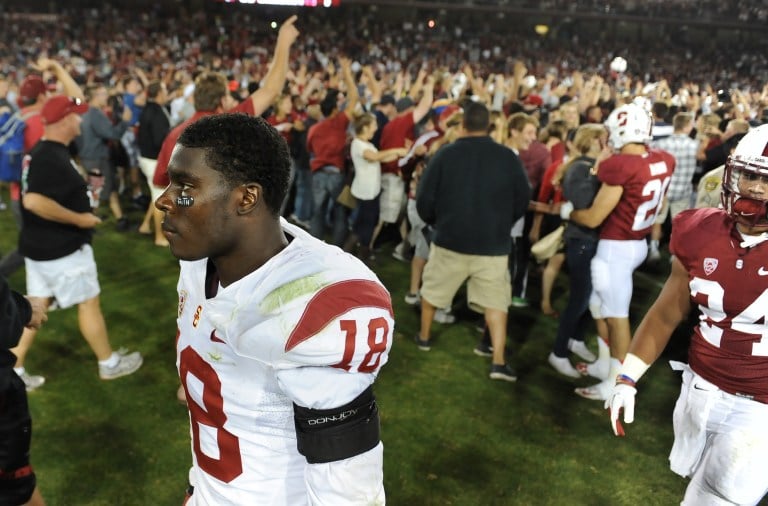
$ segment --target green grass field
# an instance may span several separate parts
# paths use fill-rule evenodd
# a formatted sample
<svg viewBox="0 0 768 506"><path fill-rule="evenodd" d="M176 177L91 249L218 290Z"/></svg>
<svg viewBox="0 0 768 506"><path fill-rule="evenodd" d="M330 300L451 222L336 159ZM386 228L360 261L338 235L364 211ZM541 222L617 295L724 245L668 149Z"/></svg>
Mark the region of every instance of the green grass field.
<svg viewBox="0 0 768 506"><path fill-rule="evenodd" d="M460 320L454 325L433 325L434 347L429 353L419 351L410 339L418 329L418 312L403 302L410 267L390 257L391 245L384 245L376 270L392 294L397 323L392 353L375 386L381 409L388 502L393 505L657 505L678 504L687 482L667 469L667 455L672 442L671 415L680 380L666 365L667 358L684 358L688 332L681 328L665 354L640 383L635 423L628 427L628 438L614 438L601 403L576 397L572 387L591 383L589 379L574 381L556 374L546 362L556 332L556 321L537 311L539 275L533 272L530 279L531 308L510 310L509 336L519 380L516 384L488 380L489 361L471 353L478 336L475 317L458 296L455 306ZM75 309L51 312L28 357L27 369L48 379L46 385L29 395L34 422L32 459L45 500L52 506L180 505L183 497L190 458L186 409L174 399L178 382L174 361L177 263L170 253L135 232L117 233L112 219L101 225L94 242L102 289L101 302L114 346L140 350L146 359L140 372L108 383L98 379L95 359L79 333ZM669 265L664 262L655 267L642 267L636 275L632 315L634 326L658 293ZM6 252L16 241L16 230L7 211L0 214L0 250ZM567 280L562 274L556 285L555 307L563 310L567 296ZM10 278L13 288L24 291L24 272L18 272ZM140 220L140 213L132 211L133 222ZM596 351L593 337L587 343Z"/></svg>

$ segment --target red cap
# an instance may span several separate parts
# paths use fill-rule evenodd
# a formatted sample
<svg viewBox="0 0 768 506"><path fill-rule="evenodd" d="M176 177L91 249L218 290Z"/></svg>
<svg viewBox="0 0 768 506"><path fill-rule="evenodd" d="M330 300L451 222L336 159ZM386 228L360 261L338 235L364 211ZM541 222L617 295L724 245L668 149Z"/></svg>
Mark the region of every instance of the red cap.
<svg viewBox="0 0 768 506"><path fill-rule="evenodd" d="M25 78L20 87L18 101L20 108L35 102L40 94L44 94L47 88L41 77L37 75L30 75Z"/></svg>
<svg viewBox="0 0 768 506"><path fill-rule="evenodd" d="M233 92L239 90L240 86L239 82L235 80L230 80L228 83L228 87L229 91Z"/></svg>
<svg viewBox="0 0 768 506"><path fill-rule="evenodd" d="M56 123L72 113L82 114L88 111L89 105L78 98L62 95L58 95L48 99L43 106L40 114L43 124L50 125Z"/></svg>
<svg viewBox="0 0 768 506"><path fill-rule="evenodd" d="M537 107L541 107L543 104L543 100L541 96L535 94L531 94L526 97L524 101L524 105L533 105Z"/></svg>

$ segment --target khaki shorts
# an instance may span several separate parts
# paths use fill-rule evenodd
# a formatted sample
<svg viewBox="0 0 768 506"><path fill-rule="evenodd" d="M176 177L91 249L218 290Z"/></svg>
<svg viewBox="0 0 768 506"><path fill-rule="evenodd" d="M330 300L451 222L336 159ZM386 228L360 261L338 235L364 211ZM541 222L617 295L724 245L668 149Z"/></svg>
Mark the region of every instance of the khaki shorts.
<svg viewBox="0 0 768 506"><path fill-rule="evenodd" d="M456 293L464 281L468 279L467 286L468 305L473 310L481 313L486 309L507 310L511 303L511 284L508 266L508 255L490 256L462 254L431 244L429 258L423 273L421 293L422 298L438 308L449 307Z"/></svg>
<svg viewBox="0 0 768 506"><path fill-rule="evenodd" d="M395 174L383 174L381 182L379 221L387 223L396 223L401 215L404 206L405 198L405 187L404 182L401 177Z"/></svg>
<svg viewBox="0 0 768 506"><path fill-rule="evenodd" d="M56 299L51 307L67 308L79 304L99 295L100 291L95 260L93 254L93 250L89 244L85 244L78 250L64 257L58 259L45 261L37 261L25 258L26 280L27 294L32 297Z"/></svg>

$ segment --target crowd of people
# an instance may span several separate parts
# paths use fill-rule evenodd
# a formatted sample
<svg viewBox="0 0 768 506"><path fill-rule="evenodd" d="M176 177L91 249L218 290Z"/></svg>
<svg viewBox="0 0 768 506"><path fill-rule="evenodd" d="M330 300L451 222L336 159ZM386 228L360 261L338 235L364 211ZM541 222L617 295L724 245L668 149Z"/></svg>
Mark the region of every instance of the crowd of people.
<svg viewBox="0 0 768 506"><path fill-rule="evenodd" d="M565 377L593 376L601 381L575 393L613 405L614 428L620 407L632 418L635 384L661 350L648 344L669 335L695 299L704 315L693 341L694 356L685 381L703 381L721 396L746 397L743 429L764 421L764 388L752 375L737 386L719 364L741 353L755 370L765 370L761 349L744 351L766 325L746 298L718 302L706 277L715 272L729 234L738 234L738 257L719 284L733 284L765 239L768 163L764 139L768 88L750 69L732 68L715 79L654 69L627 69L627 60L587 47L586 59L565 61L569 55L522 43L518 59L495 49L493 37L447 50L418 30L402 36L381 35L382 26L365 15L299 32L295 15L276 30L218 19L213 27L198 13L181 12L181 20L114 11L109 23L132 20L132 30L104 31L98 11L84 13L84 23L72 23L73 12L16 23L11 55L3 57L0 106L5 114L23 113L25 162L3 190L20 228L19 248L0 261L3 276L24 266L32 308L79 306L80 330L96 356L102 380L134 374L143 363L140 352L113 351L99 304L99 287L91 243L92 229L109 220L121 232L136 230L180 259L178 365L181 382L180 397L190 408L194 457L188 504L231 503L265 471L234 454L237 445L269 446L299 439L279 468L292 476L283 496L257 486L253 500L295 504L298 497L328 497L341 504L383 499L377 407L370 387L389 352L394 322L389 295L372 272L383 242L393 241L395 257L411 263L409 291L391 294L421 308L421 323L413 341L425 352L434 345L432 321L451 324L458 289L467 282L467 306L484 315L485 331L474 353L491 358L489 378L514 382L518 378L505 347L509 307L528 308L533 244L558 229L565 238L542 264L540 311L562 321L547 363ZM629 318L633 272L643 261L658 261L671 229L672 275L659 300L633 341ZM707 474L717 472L724 444L714 444L699 452L681 451L694 464L673 469L693 478L690 498L733 494L738 487L711 486ZM28 326L13 347L16 374L29 392L42 386L45 378L27 372L23 362L41 321L27 316ZM222 426L228 415L261 415L279 404L281 434L259 441L245 421ZM324 473L348 473L347 462L364 462L378 472L362 477L346 476L360 486L351 496L323 482ZM697 222L718 222L718 250L689 252ZM562 316L552 306L551 289L563 265L568 266L571 290ZM702 183L701 194L717 193L725 180L725 210L693 211L696 184ZM231 371L199 350L213 342L243 370ZM279 401L256 399L222 387L224 381L279 396ZM275 342L256 345L243 337L273 329L295 329L287 336L274 330ZM129 223L122 206L133 205L145 212L142 224ZM591 320L598 333L596 355L584 342ZM749 499L766 493L759 478L752 479ZM265 368L260 377L243 382L245 368ZM748 281L759 301L759 276ZM702 285L690 291L684 281L693 277ZM200 424L215 428L215 438L197 428ZM227 314L250 314L232 322ZM570 352L586 361L572 364Z"/></svg>

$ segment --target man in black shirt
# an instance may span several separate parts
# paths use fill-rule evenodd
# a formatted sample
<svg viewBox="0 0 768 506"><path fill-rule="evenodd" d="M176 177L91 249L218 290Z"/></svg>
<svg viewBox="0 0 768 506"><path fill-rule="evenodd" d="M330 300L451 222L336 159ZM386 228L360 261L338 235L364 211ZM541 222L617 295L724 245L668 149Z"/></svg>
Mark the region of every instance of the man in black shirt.
<svg viewBox="0 0 768 506"><path fill-rule="evenodd" d="M484 313L493 346L493 356L490 378L515 382L516 374L505 362L504 352L506 336L508 307L511 302L511 284L507 265L511 242L510 232L514 223L523 215L528 207L531 191L526 174L518 157L512 150L493 141L487 132L490 124L489 112L484 104L469 101L465 104L461 138L440 149L430 161L419 183L416 203L419 216L435 229L428 261L424 270L421 294L421 330L415 339L420 349L427 351L430 347L430 329L436 308L449 306L455 294L464 281L468 279L467 292L469 307Z"/></svg>
<svg viewBox="0 0 768 506"><path fill-rule="evenodd" d="M99 374L102 379L112 379L132 373L142 365L142 356L137 352L126 354L112 351L99 302L100 290L91 242L92 229L102 221L92 213L86 183L72 160L67 146L80 132L81 114L88 110L88 106L76 98L59 95L49 99L40 111L45 133L25 162L22 177L22 214L23 224L19 241L19 250L25 258L27 292L30 296L43 301L47 305L53 303L62 308L78 305L79 326L99 362ZM36 333L35 329L25 329L17 347L11 349L17 357L16 370L19 375L26 374L23 364L27 352ZM33 384L38 387L43 381L38 381Z"/></svg>

